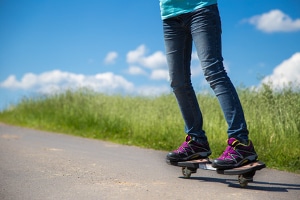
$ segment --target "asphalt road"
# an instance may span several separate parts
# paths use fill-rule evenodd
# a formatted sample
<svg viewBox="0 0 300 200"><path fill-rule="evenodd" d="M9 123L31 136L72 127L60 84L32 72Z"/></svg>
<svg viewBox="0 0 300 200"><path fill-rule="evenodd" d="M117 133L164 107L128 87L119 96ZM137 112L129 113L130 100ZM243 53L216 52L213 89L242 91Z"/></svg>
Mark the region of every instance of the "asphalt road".
<svg viewBox="0 0 300 200"><path fill-rule="evenodd" d="M67 135L34 130L0 124L0 200L25 200L68 199L73 200L112 199L125 200L140 199L144 200L167 199L252 199L261 200L270 199L274 200L283 199L300 199L300 175L268 169L257 171L253 183L249 183L248 187L244 189L239 186L236 176L219 175L212 171L200 170L189 179L183 179L180 168L167 165L164 160L166 152L121 145L95 140L81 138Z"/></svg>

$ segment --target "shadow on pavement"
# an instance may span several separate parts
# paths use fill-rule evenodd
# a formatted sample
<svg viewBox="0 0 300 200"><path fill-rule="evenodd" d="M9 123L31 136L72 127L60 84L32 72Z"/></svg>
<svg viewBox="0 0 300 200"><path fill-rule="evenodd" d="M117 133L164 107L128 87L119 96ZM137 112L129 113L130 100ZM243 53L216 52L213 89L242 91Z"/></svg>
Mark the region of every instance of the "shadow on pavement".
<svg viewBox="0 0 300 200"><path fill-rule="evenodd" d="M229 186L228 187L245 189L248 190L256 190L274 192L288 192L288 190L300 190L300 184L277 183L268 182L256 181L250 182L246 188L241 188L241 187L238 182L237 178L235 179L218 178L206 177L191 177L188 179L187 179L183 177L178 177L180 178L188 180L187 181L191 180L195 180L207 182L211 182L227 184Z"/></svg>

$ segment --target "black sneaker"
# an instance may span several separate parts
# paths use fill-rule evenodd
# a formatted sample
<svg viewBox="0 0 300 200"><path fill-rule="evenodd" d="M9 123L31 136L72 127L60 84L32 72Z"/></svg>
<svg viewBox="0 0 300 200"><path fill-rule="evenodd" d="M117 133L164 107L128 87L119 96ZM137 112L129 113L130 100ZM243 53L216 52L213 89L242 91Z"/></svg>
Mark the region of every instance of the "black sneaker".
<svg viewBox="0 0 300 200"><path fill-rule="evenodd" d="M251 141L249 140L248 144L246 145L240 142L236 139L235 138L232 138L228 139L228 146L220 157L212 161L212 167L220 169L228 169L238 167L248 163L251 162L255 161L257 159L257 155L255 151L254 147Z"/></svg>
<svg viewBox="0 0 300 200"><path fill-rule="evenodd" d="M210 148L208 142L202 144L192 140L191 137L192 136L186 136L186 138L182 145L176 150L173 151L168 153L166 159L169 164L173 162L179 162L184 161L197 159L202 158L207 158L211 153Z"/></svg>

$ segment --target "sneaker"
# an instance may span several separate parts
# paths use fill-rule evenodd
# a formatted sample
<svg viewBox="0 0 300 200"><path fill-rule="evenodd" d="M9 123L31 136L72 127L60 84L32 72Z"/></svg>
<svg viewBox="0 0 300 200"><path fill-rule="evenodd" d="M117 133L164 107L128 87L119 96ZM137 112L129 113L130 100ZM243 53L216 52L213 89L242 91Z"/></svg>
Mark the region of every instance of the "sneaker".
<svg viewBox="0 0 300 200"><path fill-rule="evenodd" d="M228 146L220 157L212 161L212 167L220 169L228 169L238 167L243 165L247 163L255 161L257 159L257 155L255 151L254 147L251 141L249 139L248 145L246 145L240 142L236 139L235 138L232 138L228 139Z"/></svg>
<svg viewBox="0 0 300 200"><path fill-rule="evenodd" d="M178 149L168 153L166 159L168 163L185 161L190 160L192 160L200 158L207 158L211 153L210 148L208 142L203 143L199 143L193 140L192 140L191 136L187 135L185 140L182 144Z"/></svg>

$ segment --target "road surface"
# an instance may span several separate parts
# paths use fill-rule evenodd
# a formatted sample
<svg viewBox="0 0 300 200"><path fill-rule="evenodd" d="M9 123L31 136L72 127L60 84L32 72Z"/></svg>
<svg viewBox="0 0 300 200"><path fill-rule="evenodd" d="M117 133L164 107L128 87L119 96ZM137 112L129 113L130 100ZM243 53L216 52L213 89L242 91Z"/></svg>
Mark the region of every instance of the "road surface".
<svg viewBox="0 0 300 200"><path fill-rule="evenodd" d="M262 200L269 199L275 200L282 199L299 199L300 193L300 175L269 169L264 169L257 172L252 183L245 189L240 188L236 176L219 175L212 171L200 170L189 179L183 179L180 168L167 165L164 160L166 152L152 150L129 146L125 146L97 140L88 139L55 133L46 132L0 124L0 200L43 200L52 199L81 200L86 199L90 200L133 199L150 200L160 199L208 199L258 199Z"/></svg>

